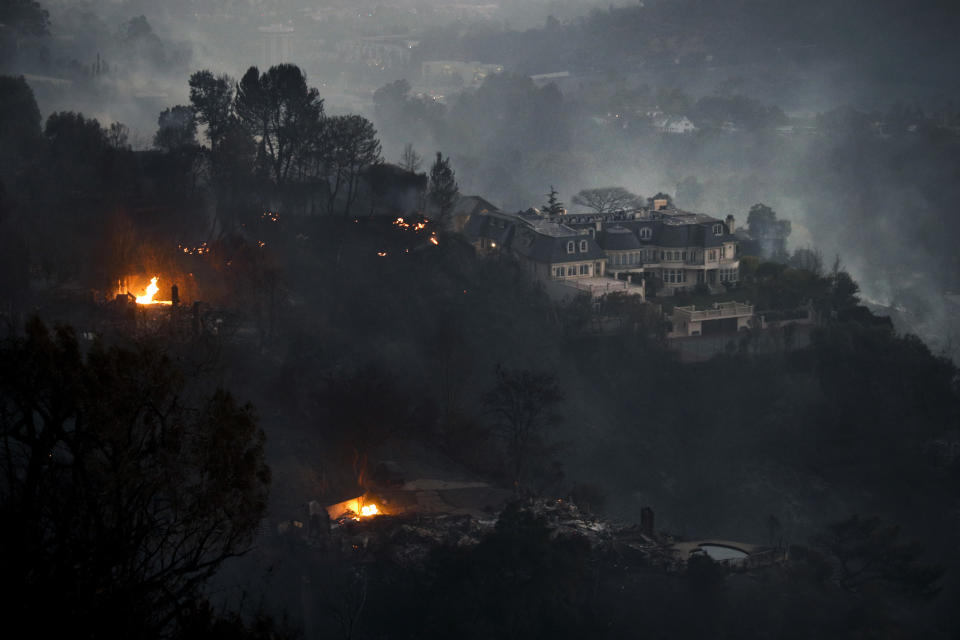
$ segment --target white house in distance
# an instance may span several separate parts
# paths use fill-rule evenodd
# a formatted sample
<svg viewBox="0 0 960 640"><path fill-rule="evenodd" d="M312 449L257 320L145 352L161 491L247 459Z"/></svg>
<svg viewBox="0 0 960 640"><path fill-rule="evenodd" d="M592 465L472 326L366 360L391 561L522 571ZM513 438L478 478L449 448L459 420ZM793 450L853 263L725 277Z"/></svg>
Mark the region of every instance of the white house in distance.
<svg viewBox="0 0 960 640"><path fill-rule="evenodd" d="M686 134L696 131L696 127L691 120L685 116L658 116L653 119L653 125L659 131L664 133L679 134Z"/></svg>
<svg viewBox="0 0 960 640"><path fill-rule="evenodd" d="M487 207L472 214L462 229L481 253L507 252L517 257L537 280L548 281L603 278L602 287L589 287L596 293L610 290L611 280L639 284L655 277L662 283L661 296L690 291L699 284L717 292L739 280L738 240L732 215L723 221L704 214L686 212L675 208L665 199L654 201L647 207L613 213L570 214L547 216L534 209L512 214ZM635 292L645 296L645 290Z"/></svg>
<svg viewBox="0 0 960 640"><path fill-rule="evenodd" d="M573 214L564 216L566 225L594 236L607 257L606 271L616 277L633 274L646 278L653 277L659 278L667 295L692 289L700 283L718 291L725 283L733 284L739 280L738 238L735 234L735 222L733 216L727 216L725 222L705 214L686 212L675 208L666 200L657 200L649 207L609 214Z"/></svg>

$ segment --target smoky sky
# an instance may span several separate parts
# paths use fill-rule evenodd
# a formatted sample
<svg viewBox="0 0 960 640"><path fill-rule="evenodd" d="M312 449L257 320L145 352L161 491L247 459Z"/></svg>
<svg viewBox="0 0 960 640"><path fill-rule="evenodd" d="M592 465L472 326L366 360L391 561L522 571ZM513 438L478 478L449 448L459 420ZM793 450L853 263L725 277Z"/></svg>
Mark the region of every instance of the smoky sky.
<svg viewBox="0 0 960 640"><path fill-rule="evenodd" d="M439 149L451 156L464 192L480 194L507 210L539 205L552 184L567 204L579 189L619 184L645 196L661 189L676 195L680 205L722 217L731 213L743 223L750 205L762 201L795 223L790 248L816 247L830 263L835 255L853 272L869 300L902 309L901 320L941 347L949 342L957 324L948 295L960 288L960 267L953 256L956 154L952 143L924 130L931 122L956 136L960 11L947 0L906 1L668 0L611 3L586 0L504 0L500 2L331 2L180 0L166 2L49 0L50 36L20 47L18 57L3 63L5 73L27 73L44 116L56 110L78 110L107 124L118 120L130 127L134 148L149 148L160 110L188 102L187 77L200 68L239 77L249 66L296 62L324 98L327 113L360 113L375 120L387 161L397 161L404 144L411 143L427 158ZM743 98L787 116L777 132L740 129L724 134L701 126L691 135L637 132L649 111L696 118L698 101L715 96ZM375 89L403 78L411 84L411 98L424 95L438 104L430 121L413 128L375 111ZM507 75L560 74L551 90L538 80L536 90L511 88L484 97L481 81L471 77L470 64L497 66ZM423 75L429 61L452 61L468 65L457 82L437 83ZM493 119L480 105L512 104ZM844 108L857 115L844 120ZM683 181L695 191L677 189Z"/></svg>

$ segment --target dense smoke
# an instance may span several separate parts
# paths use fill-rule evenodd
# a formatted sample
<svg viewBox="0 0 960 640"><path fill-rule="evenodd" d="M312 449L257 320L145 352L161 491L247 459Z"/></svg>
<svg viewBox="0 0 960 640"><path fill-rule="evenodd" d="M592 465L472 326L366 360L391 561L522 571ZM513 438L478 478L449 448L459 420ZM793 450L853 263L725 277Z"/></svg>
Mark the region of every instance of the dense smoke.
<svg viewBox="0 0 960 640"><path fill-rule="evenodd" d="M209 637L209 625L263 623L260 636L286 637L255 616L214 613L206 598L212 591L225 612L251 594L271 616L290 610L308 638L336 628L352 637L432 637L425 627L468 637L621 637L637 632L631 603L641 602L653 636L743 636L755 621L766 634L825 636L836 629L947 636L960 583L944 566L956 564L957 370L960 348L960 101L959 13L946 0L650 0L613 3L590 0L326 0L309 5L293 0L0 0L0 327L0 446L31 454L7 457L0 506L24 517L0 518L9 549L31 539L31 553L4 559L19 576L36 575L33 558L49 559L47 579L64 611L88 611L74 599L109 590L102 611L142 608L155 636ZM124 533L125 519L91 524L146 469L161 479L144 508L164 505L205 464L224 478L197 507L213 530L237 531L210 567L186 563L199 577L167 599L163 580L144 594L113 580L114 556L96 526ZM592 210L645 226L622 209L641 209L646 220L702 231L709 253L721 242L716 281L678 269L625 273L632 286L610 277L615 257L583 248L621 227L561 216ZM779 559L766 573L734 576L710 560L664 571L652 558L675 539L752 540ZM81 543L60 557L43 547L44 514L13 490L23 461L39 470L62 464L47 480L56 540L66 540L84 517ZM409 484L419 506L437 507L441 491L484 488L477 505L460 493L426 519L382 501L385 518L361 520L359 493ZM687 305L749 311L679 338L673 328ZM549 241L567 262L539 281L519 239ZM607 294L551 297L555 278L601 275ZM109 474L99 461L121 445L127 428L141 440ZM66 445L19 437L38 415ZM181 462L179 439L166 440L167 415L198 454ZM73 431L91 411L106 431L71 441ZM240 444L223 459L237 477L212 464L222 440ZM583 264L573 267L574 243L558 220L578 228ZM324 506L352 500L358 512L338 520ZM498 226L488 237L471 231L471 220ZM23 600L45 608L42 587ZM688 261L680 246L659 261ZM156 306L138 299L151 282ZM239 561L250 539L263 545Z"/></svg>

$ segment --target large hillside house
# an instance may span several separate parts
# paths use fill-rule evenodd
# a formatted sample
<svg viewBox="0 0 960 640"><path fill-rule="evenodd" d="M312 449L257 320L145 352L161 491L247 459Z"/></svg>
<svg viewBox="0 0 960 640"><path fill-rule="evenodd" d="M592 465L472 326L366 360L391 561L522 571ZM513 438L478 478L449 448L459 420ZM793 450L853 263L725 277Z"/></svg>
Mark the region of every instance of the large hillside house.
<svg viewBox="0 0 960 640"><path fill-rule="evenodd" d="M566 216L565 224L595 237L608 258L607 270L614 276L624 273L658 277L664 285L664 293L668 294L693 288L698 284L705 284L712 288L737 281L739 277L738 239L734 234L734 220L732 216L723 221L704 214L684 212L671 206L656 210L645 209L612 214L583 214Z"/></svg>
<svg viewBox="0 0 960 640"><path fill-rule="evenodd" d="M732 215L723 221L704 214L686 212L673 207L665 201L658 201L648 208L604 214L576 214L545 216L535 209L513 214L489 210L471 216L463 229L480 252L503 251L516 255L539 280L557 280L598 277L606 274L621 279L659 278L663 285L662 294L670 295L703 284L715 290L724 284L737 282L739 275L738 241Z"/></svg>
<svg viewBox="0 0 960 640"><path fill-rule="evenodd" d="M603 276L605 272L606 256L594 237L556 221L547 219L534 209L512 214L497 211L487 211L471 216L463 230L481 253L508 252L517 257L537 280L564 280Z"/></svg>

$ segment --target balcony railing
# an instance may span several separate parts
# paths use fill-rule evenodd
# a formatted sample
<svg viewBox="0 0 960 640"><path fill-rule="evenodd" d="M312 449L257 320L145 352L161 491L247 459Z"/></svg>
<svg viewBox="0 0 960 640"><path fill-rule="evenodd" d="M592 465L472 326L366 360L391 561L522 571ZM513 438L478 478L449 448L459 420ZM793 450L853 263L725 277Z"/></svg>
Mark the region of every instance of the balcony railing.
<svg viewBox="0 0 960 640"><path fill-rule="evenodd" d="M715 303L714 308L710 309L696 310L695 306L679 307L674 307L674 314L678 314L685 317L688 322L695 322L713 319L749 316L753 315L754 305L745 304L734 302L725 302L723 303Z"/></svg>

